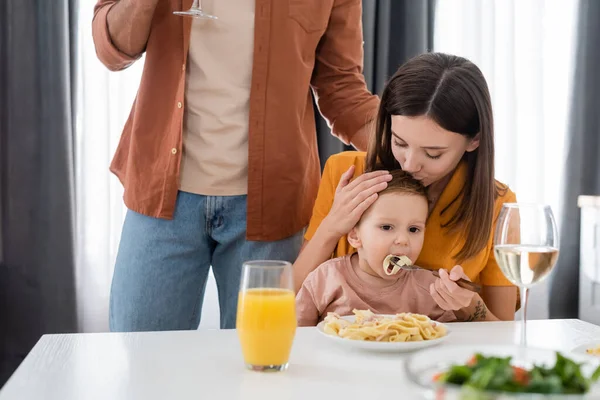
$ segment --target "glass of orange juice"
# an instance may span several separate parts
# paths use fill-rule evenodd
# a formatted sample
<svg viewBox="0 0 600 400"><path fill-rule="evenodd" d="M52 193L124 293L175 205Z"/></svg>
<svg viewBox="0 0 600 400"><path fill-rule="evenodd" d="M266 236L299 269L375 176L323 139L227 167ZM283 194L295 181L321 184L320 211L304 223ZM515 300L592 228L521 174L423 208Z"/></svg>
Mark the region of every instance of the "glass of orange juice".
<svg viewBox="0 0 600 400"><path fill-rule="evenodd" d="M293 277L291 263L284 261L249 261L244 263L242 270L241 285L238 301L237 320L236 326L241 345L243 355L247 368L258 371L282 371L287 369L289 357L297 325L295 307L295 296L293 286Z"/></svg>

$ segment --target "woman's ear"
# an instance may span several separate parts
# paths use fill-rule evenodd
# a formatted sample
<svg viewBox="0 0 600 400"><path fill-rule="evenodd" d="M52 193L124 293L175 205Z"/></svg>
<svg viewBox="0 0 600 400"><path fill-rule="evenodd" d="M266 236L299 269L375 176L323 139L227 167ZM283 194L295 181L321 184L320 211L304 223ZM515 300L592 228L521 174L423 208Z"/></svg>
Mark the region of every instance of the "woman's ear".
<svg viewBox="0 0 600 400"><path fill-rule="evenodd" d="M480 143L480 139L481 135L479 132L474 138L470 140L469 144L467 146L466 150L467 152L471 152L475 150L479 147Z"/></svg>
<svg viewBox="0 0 600 400"><path fill-rule="evenodd" d="M353 227L350 231L347 236L347 239L351 246L357 249L363 246L362 245L360 238L357 227Z"/></svg>

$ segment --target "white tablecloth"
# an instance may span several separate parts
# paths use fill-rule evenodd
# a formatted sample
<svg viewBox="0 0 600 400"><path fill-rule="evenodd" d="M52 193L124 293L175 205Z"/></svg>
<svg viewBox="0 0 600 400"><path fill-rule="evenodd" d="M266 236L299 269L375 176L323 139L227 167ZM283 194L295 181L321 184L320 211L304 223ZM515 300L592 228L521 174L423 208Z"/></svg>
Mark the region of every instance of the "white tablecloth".
<svg viewBox="0 0 600 400"><path fill-rule="evenodd" d="M321 399L412 399L420 396L405 378L403 371L404 354L381 354L345 349L325 338L314 328L301 328L297 331L288 371L278 373L261 373L248 371L244 367L236 332L215 330L176 332L81 334L43 336L19 368L0 392L0 400L78 400L91 399L114 400L134 400L275 399L279 400L296 399L308 400ZM531 346L567 351L587 342L600 339L600 327L578 320L545 320L528 322L528 339ZM442 346L457 344L479 345L484 344L513 344L519 341L519 322L451 323L452 334Z"/></svg>

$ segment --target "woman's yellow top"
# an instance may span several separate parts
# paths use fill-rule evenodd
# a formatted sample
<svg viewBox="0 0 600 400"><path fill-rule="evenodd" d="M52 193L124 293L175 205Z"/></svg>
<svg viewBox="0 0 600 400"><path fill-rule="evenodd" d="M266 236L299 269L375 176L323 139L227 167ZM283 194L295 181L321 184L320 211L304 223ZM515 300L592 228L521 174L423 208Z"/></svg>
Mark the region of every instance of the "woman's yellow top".
<svg viewBox="0 0 600 400"><path fill-rule="evenodd" d="M456 169L446 187L439 198L427 221L423 248L415 264L421 267L433 270L443 268L449 270L458 264L452 256L458 253L464 243L464 235L459 231L451 232L446 228L442 228L442 223L448 221L458 210L459 202L449 205L458 196L464 184L467 174L467 164L463 161ZM348 151L331 156L326 163L310 223L304 237L309 241L313 236L317 228L330 210L333 203L336 188L342 175L351 165L355 165L354 179L365 171L366 152ZM466 275L473 281L489 286L512 286L500 270L493 253L493 230L487 245L475 256L460 263ZM505 193L496 199L494 209L494 229L503 204L516 202L516 195L508 189ZM339 241L331 257L338 257L349 254L355 251L344 236ZM443 216L440 212L448 207Z"/></svg>

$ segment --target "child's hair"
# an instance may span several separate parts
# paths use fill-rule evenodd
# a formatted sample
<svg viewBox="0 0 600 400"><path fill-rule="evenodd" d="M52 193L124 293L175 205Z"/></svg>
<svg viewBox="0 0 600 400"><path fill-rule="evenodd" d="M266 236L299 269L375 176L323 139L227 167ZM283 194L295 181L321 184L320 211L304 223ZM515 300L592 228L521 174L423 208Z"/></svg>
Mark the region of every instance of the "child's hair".
<svg viewBox="0 0 600 400"><path fill-rule="evenodd" d="M390 193L394 193L411 195L420 196L427 200L427 188L419 181L415 179L408 173L399 169L397 169L390 172L392 179L388 182L388 186L386 188L379 192L379 196ZM357 225L358 227L362 221L362 216ZM375 169L381 169L380 167Z"/></svg>
<svg viewBox="0 0 600 400"><path fill-rule="evenodd" d="M458 211L442 226L452 230L464 230L465 244L454 257L460 261L470 258L485 248L491 235L495 198L507 189L496 183L494 175L494 139L492 105L486 80L478 67L465 58L441 53L425 53L411 59L402 65L386 85L382 94L376 122L376 127L367 155L366 170L373 170L378 164L382 169L393 170L401 168L392 151L391 117L396 115L412 117L427 116L444 129L472 139L479 135L480 145L475 151L465 153L463 159L467 162L468 170L465 184L460 193L442 212L443 215L451 205L459 201Z"/></svg>
<svg viewBox="0 0 600 400"><path fill-rule="evenodd" d="M391 171L392 179L388 182L388 186L378 194L381 195L388 193L398 193L421 196L427 199L427 189L421 182L415 179L408 173L399 169Z"/></svg>

